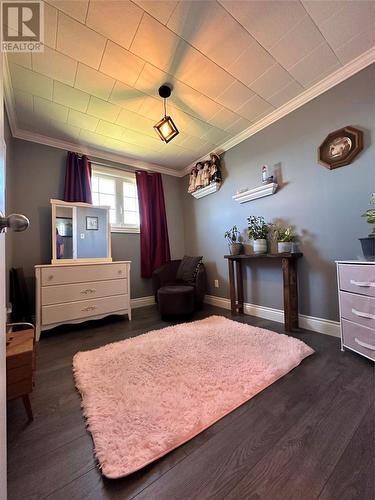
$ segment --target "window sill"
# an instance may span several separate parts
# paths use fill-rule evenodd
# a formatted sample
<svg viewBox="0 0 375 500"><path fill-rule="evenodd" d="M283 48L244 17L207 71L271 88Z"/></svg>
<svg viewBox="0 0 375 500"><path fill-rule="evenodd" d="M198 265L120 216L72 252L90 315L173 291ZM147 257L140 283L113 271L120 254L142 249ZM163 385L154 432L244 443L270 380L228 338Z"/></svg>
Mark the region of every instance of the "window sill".
<svg viewBox="0 0 375 500"><path fill-rule="evenodd" d="M119 233L134 234L138 234L140 233L140 229L138 228L127 228L111 227L110 230L111 233Z"/></svg>

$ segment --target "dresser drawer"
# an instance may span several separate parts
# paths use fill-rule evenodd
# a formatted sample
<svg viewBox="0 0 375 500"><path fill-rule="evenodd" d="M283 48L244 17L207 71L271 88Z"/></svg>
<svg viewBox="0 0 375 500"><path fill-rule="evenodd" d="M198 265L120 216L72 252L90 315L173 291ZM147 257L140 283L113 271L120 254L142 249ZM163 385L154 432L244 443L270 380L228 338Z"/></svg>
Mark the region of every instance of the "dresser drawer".
<svg viewBox="0 0 375 500"><path fill-rule="evenodd" d="M343 319L342 322L342 328L343 342L344 346L351 348L375 361L375 330L359 325Z"/></svg>
<svg viewBox="0 0 375 500"><path fill-rule="evenodd" d="M119 279L103 281L90 282L60 285L55 285L42 287L41 291L42 301L42 306L88 299L104 297L116 295L123 295L128 293L128 285L126 277L125 279Z"/></svg>
<svg viewBox="0 0 375 500"><path fill-rule="evenodd" d="M117 295L115 296L107 297L60 304L50 305L42 307L42 325L46 325L63 322L68 322L71 320L89 318L91 316L95 316L128 309L129 305L129 299L128 295Z"/></svg>
<svg viewBox="0 0 375 500"><path fill-rule="evenodd" d="M108 264L102 265L98 264L88 265L60 266L54 266L41 269L41 285L46 286L75 283L96 281L99 280L109 280L127 277L127 265L119 263Z"/></svg>
<svg viewBox="0 0 375 500"><path fill-rule="evenodd" d="M356 323L375 329L375 298L346 292L340 291L340 309L341 317Z"/></svg>
<svg viewBox="0 0 375 500"><path fill-rule="evenodd" d="M339 264L339 270L340 290L347 291L364 295L375 297L375 265L364 265L360 264L356 265Z"/></svg>

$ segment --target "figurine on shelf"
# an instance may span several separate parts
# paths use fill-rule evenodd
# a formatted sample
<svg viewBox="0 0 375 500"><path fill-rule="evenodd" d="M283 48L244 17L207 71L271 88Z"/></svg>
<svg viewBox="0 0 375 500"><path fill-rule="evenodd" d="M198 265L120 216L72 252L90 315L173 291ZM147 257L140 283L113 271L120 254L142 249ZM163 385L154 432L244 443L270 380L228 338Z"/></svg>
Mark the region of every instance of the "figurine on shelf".
<svg viewBox="0 0 375 500"><path fill-rule="evenodd" d="M211 165L210 161L205 161L203 165L203 171L202 176L204 188L210 184L210 173Z"/></svg>
<svg viewBox="0 0 375 500"><path fill-rule="evenodd" d="M210 157L210 183L216 182L217 183L221 183L222 179L220 167L220 157L216 154L211 152Z"/></svg>
<svg viewBox="0 0 375 500"><path fill-rule="evenodd" d="M203 186L204 188L203 169L204 167L202 163L200 162L198 162L195 167L197 170L196 181L196 185L195 183L196 190L201 189Z"/></svg>
<svg viewBox="0 0 375 500"><path fill-rule="evenodd" d="M189 178L189 180L188 193L193 193L196 189L197 170L196 165L191 171Z"/></svg>

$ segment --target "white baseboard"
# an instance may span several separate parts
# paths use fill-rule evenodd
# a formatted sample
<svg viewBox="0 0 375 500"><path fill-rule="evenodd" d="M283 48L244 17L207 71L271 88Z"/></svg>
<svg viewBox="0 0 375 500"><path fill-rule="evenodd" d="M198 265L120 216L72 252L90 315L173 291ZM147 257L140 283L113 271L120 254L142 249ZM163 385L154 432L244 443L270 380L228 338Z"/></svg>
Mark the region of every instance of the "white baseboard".
<svg viewBox="0 0 375 500"><path fill-rule="evenodd" d="M312 331L337 337L340 337L340 326L339 322L325 319L308 316L300 314L299 317L299 324L301 328L307 329ZM246 303L244 303L244 310L245 314L254 316L282 323L284 322L284 313L282 310ZM209 295L206 295L205 302L212 305L229 310L230 308L230 300L226 298Z"/></svg>
<svg viewBox="0 0 375 500"><path fill-rule="evenodd" d="M130 302L132 309L140 308L143 307L155 304L155 299L153 295L151 296L149 296L131 299Z"/></svg>

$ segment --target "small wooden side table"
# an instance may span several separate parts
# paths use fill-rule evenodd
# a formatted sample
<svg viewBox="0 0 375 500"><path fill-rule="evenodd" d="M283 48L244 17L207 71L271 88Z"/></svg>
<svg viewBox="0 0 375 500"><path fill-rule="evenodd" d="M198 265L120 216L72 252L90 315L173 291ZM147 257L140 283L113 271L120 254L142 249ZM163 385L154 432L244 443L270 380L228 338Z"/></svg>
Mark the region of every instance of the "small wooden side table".
<svg viewBox="0 0 375 500"><path fill-rule="evenodd" d="M6 334L6 363L7 385L7 400L16 399L22 397L27 415L30 421L33 420L33 414L29 396L33 389L35 362L35 330L31 324L28 329L13 331ZM18 324L6 325L13 326Z"/></svg>
<svg viewBox="0 0 375 500"><path fill-rule="evenodd" d="M286 332L290 332L298 327L298 300L297 277L297 260L304 254L298 253L262 254L244 255L226 255L224 256L228 261L231 309L232 314L238 313L243 314L244 310L244 300L243 283L242 262L256 263L259 259L271 259L280 262L283 275L284 322ZM236 274L233 268L236 263Z"/></svg>

